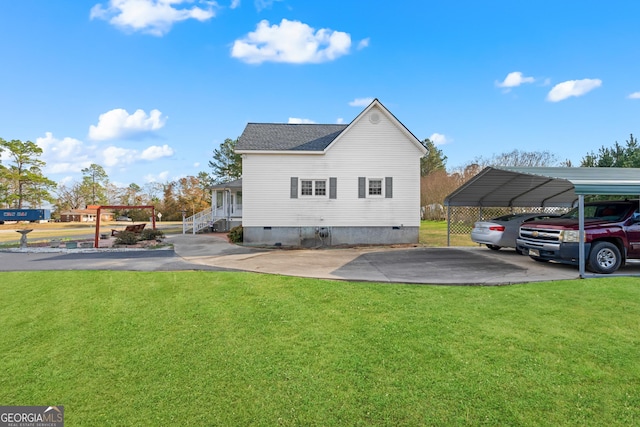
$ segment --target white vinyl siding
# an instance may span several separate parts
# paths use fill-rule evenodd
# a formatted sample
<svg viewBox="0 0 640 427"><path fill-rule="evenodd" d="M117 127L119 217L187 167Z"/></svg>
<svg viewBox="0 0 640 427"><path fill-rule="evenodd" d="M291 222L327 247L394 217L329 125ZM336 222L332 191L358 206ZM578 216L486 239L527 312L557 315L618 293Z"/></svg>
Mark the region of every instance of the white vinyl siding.
<svg viewBox="0 0 640 427"><path fill-rule="evenodd" d="M243 161L243 225L251 227L262 226L326 226L419 226L420 183L419 164L422 152L386 115L379 112L381 119L377 124L370 123L366 115L356 122L323 154L296 154L245 153ZM300 181L326 177L326 197L300 197ZM359 180L364 177L381 179L383 196L359 198ZM335 196L332 187L335 181Z"/></svg>

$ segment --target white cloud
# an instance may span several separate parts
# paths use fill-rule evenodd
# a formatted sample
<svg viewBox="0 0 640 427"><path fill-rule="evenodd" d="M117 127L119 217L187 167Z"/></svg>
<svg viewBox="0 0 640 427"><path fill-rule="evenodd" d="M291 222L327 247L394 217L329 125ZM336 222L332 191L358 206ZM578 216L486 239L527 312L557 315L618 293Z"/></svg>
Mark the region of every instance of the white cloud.
<svg viewBox="0 0 640 427"><path fill-rule="evenodd" d="M101 163L108 167L113 167L125 165L133 163L135 160L137 152L136 150L113 146L109 146L103 150L102 155L103 159Z"/></svg>
<svg viewBox="0 0 640 427"><path fill-rule="evenodd" d="M564 100L570 97L576 97L581 96L602 85L602 81L599 79L583 79L581 80L572 80L563 82L555 85L547 95L547 100L551 102L556 102Z"/></svg>
<svg viewBox="0 0 640 427"><path fill-rule="evenodd" d="M281 1L283 0L255 0L255 6L258 11L261 11L267 8L269 8L276 2Z"/></svg>
<svg viewBox="0 0 640 427"><path fill-rule="evenodd" d="M132 114L123 109L114 109L100 115L98 124L89 126L89 138L95 140L106 140L130 137L157 130L163 127L168 117L162 117L162 113L156 109L152 110L148 116L143 110L139 109Z"/></svg>
<svg viewBox="0 0 640 427"><path fill-rule="evenodd" d="M89 167L92 162L90 158L90 152L93 147L86 147L82 141L68 137L62 139L62 140L55 138L51 132L46 132L44 137L40 137L36 139L36 145L43 150L41 159L46 162L46 172L51 174L68 173L78 173L84 168Z"/></svg>
<svg viewBox="0 0 640 427"><path fill-rule="evenodd" d="M174 150L166 144L162 146L151 146L145 149L141 152L135 149L123 148L124 147L109 146L102 151L102 164L108 167L119 167L129 165L141 160L146 161L153 161L165 157L169 157L174 154Z"/></svg>
<svg viewBox="0 0 640 427"><path fill-rule="evenodd" d="M142 151L140 155L140 159L147 160L155 160L164 157L168 157L173 156L174 152L172 148L165 144L166 145L160 146L151 146Z"/></svg>
<svg viewBox="0 0 640 427"><path fill-rule="evenodd" d="M524 77L522 72L516 71L517 72L512 72L507 75L505 79L501 82L495 82L496 86L504 88L510 88L517 87L523 84L527 83L531 83L535 82L535 78L531 77Z"/></svg>
<svg viewBox="0 0 640 427"><path fill-rule="evenodd" d="M87 168L93 163L98 164L106 168L112 168L129 165L141 161L150 161L165 157L171 157L175 151L167 145L159 146L151 146L141 151L134 149L112 146L102 149L93 144L87 144L79 140L67 137L62 139L55 138L51 132L46 132L44 137L37 138L36 143L43 151L41 158L46 162L45 173L50 174L79 174L83 168Z"/></svg>
<svg viewBox="0 0 640 427"><path fill-rule="evenodd" d="M106 6L99 4L94 5L90 12L90 19L102 19L119 28L126 31L138 31L157 36L162 36L170 31L174 23L191 19L195 19L202 22L215 16L213 9L217 5L214 1L196 0L205 7L179 7L185 3L190 4L195 0L109 0Z"/></svg>
<svg viewBox="0 0 640 427"><path fill-rule="evenodd" d="M239 0L232 0L231 4L230 5L230 9L235 9L240 6L241 1Z"/></svg>
<svg viewBox="0 0 640 427"><path fill-rule="evenodd" d="M640 92L635 92L628 95L629 100L630 99L640 99Z"/></svg>
<svg viewBox="0 0 640 427"><path fill-rule="evenodd" d="M288 63L320 63L334 60L348 53L351 46L351 36L347 33L323 29L317 30L301 22L283 19L280 24L270 25L267 19L259 22L255 31L248 34L243 38L235 41L232 48L231 56L247 63L254 64L260 64L266 61Z"/></svg>
<svg viewBox="0 0 640 427"><path fill-rule="evenodd" d="M344 124L344 120L343 118L339 118L336 120L336 124Z"/></svg>
<svg viewBox="0 0 640 427"><path fill-rule="evenodd" d="M46 132L44 138L41 137L36 139L36 143L39 147L51 157L62 159L68 159L74 157L82 151L83 141L68 137L61 140L54 138L52 132Z"/></svg>
<svg viewBox="0 0 640 427"><path fill-rule="evenodd" d="M301 118L297 118L291 117L288 119L288 123L291 124L315 124L316 122L309 119Z"/></svg>
<svg viewBox="0 0 640 427"><path fill-rule="evenodd" d="M143 179L144 179L145 182L167 182L170 174L169 171L163 171L156 175L151 174L145 175Z"/></svg>
<svg viewBox="0 0 640 427"><path fill-rule="evenodd" d="M370 38L365 38L358 43L357 49L360 50L365 48L369 46L370 40Z"/></svg>
<svg viewBox="0 0 640 427"><path fill-rule="evenodd" d="M56 180L59 186L62 185L70 185L77 180L72 176L66 176L62 178L57 180Z"/></svg>
<svg viewBox="0 0 640 427"><path fill-rule="evenodd" d="M429 138L436 146L441 145L443 145L449 143L450 141L445 135L437 133L433 133Z"/></svg>
<svg viewBox="0 0 640 427"><path fill-rule="evenodd" d="M365 107L372 103L374 99L375 98L369 97L365 98L357 98L352 101L349 102L348 105L354 107Z"/></svg>

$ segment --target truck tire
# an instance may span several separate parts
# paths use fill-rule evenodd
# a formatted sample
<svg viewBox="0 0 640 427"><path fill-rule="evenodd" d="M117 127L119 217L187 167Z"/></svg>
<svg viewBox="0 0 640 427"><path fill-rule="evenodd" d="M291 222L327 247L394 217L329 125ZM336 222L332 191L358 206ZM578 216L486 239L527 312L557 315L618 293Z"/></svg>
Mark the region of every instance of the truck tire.
<svg viewBox="0 0 640 427"><path fill-rule="evenodd" d="M485 245L490 249L492 250L496 250L496 251L501 249L501 247L496 245L489 244Z"/></svg>
<svg viewBox="0 0 640 427"><path fill-rule="evenodd" d="M621 266L622 259L620 251L616 245L612 243L604 241L593 243L588 259L588 267L592 272L604 274L609 274L614 272Z"/></svg>

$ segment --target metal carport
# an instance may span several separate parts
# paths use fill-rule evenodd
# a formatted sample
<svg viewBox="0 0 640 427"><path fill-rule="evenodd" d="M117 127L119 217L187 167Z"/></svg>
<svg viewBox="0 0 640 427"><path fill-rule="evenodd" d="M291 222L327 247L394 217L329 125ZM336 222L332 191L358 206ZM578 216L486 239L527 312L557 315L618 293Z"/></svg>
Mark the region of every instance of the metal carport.
<svg viewBox="0 0 640 427"><path fill-rule="evenodd" d="M456 206L503 207L579 207L579 231L580 235L579 270L581 278L585 276L584 219L584 195L640 195L640 168L579 168L557 167L487 167L444 199L444 205L448 207Z"/></svg>

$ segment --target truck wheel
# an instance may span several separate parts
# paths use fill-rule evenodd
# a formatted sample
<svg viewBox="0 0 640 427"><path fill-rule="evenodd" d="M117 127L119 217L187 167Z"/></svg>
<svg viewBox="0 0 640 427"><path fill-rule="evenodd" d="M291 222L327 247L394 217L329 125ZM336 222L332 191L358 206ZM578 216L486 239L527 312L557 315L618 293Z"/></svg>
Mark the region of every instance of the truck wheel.
<svg viewBox="0 0 640 427"><path fill-rule="evenodd" d="M603 241L601 242L596 242L592 247L588 259L588 267L591 271L596 273L607 274L615 272L620 267L622 259L621 258L621 254L617 246L612 243Z"/></svg>
<svg viewBox="0 0 640 427"><path fill-rule="evenodd" d="M496 251L501 249L501 247L496 245L489 244L485 245L490 249L492 250L496 250Z"/></svg>

